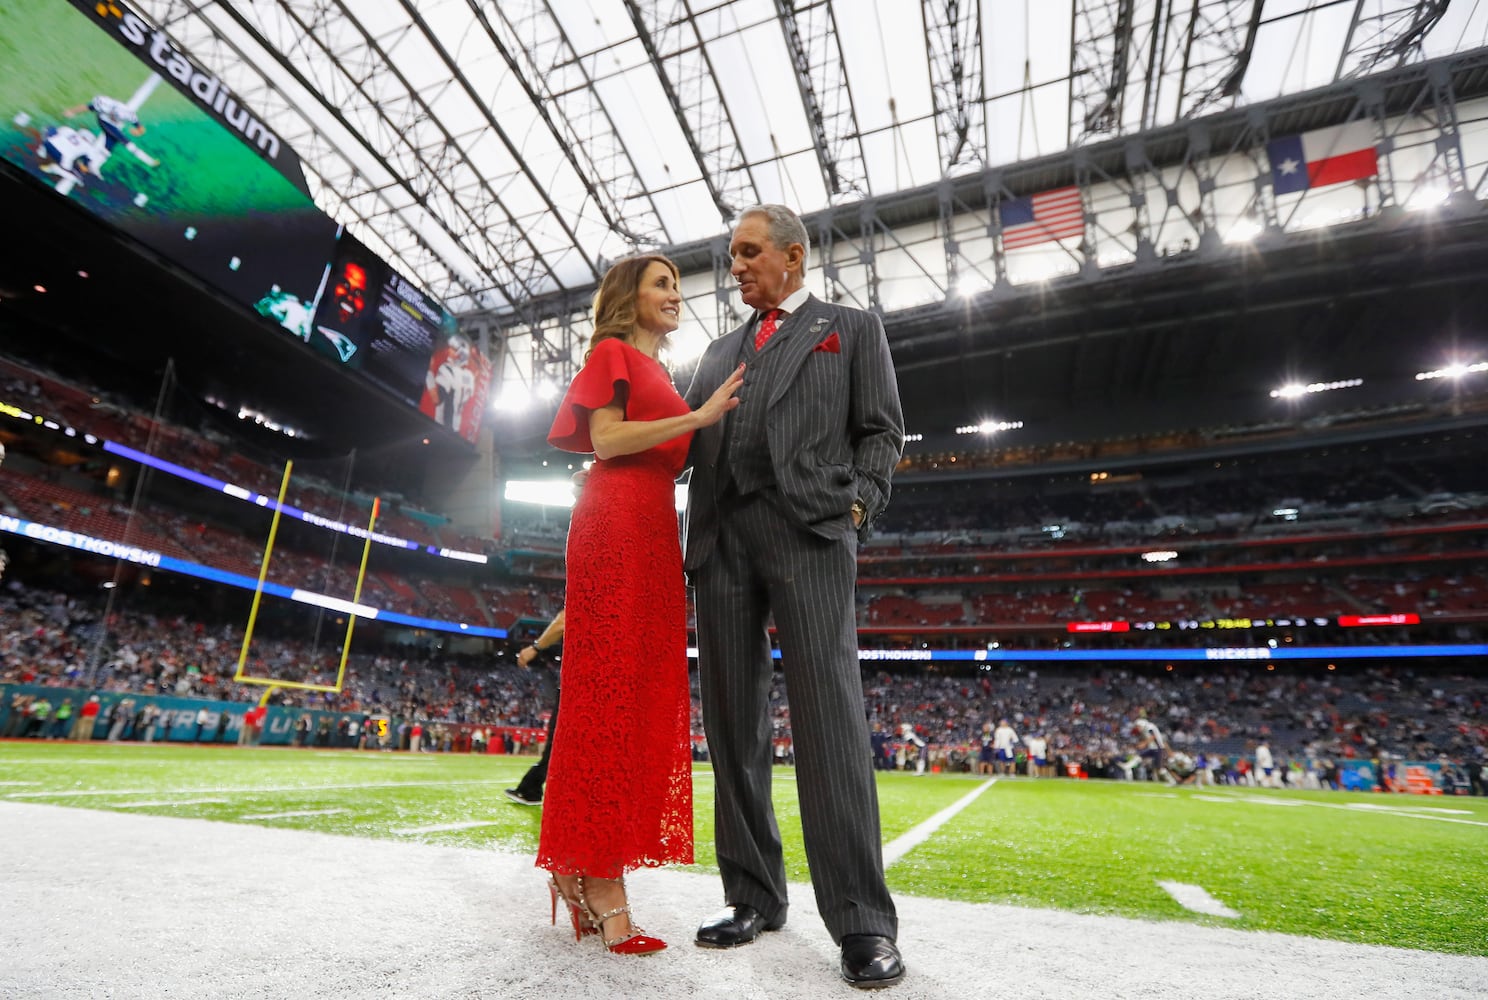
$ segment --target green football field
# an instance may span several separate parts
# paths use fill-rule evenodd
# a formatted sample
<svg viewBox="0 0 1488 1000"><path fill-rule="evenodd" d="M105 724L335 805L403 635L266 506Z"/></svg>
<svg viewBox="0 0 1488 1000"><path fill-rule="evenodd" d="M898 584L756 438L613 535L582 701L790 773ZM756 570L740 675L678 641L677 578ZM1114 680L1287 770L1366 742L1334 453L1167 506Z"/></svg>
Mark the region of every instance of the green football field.
<svg viewBox="0 0 1488 1000"><path fill-rule="evenodd" d="M895 893L1261 930L1467 955L1488 955L1488 799L1220 788L1172 789L1159 784L1003 779L991 784L970 776L894 774L879 779L889 880ZM541 810L514 806L503 797L532 759L338 751L12 742L0 743L0 799L304 829L346 836L473 846L525 854L535 851ZM776 803L792 881L808 881L791 769L776 769ZM697 863L712 871L712 775L704 765L695 771ZM1233 916L1208 915L1184 907L1163 883L1198 889Z"/></svg>

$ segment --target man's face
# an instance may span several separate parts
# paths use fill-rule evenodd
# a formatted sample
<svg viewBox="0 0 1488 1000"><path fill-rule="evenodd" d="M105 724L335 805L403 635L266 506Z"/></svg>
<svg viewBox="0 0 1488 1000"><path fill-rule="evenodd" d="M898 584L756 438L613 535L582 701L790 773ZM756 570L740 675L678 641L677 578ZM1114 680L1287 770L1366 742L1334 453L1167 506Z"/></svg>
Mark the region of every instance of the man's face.
<svg viewBox="0 0 1488 1000"><path fill-rule="evenodd" d="M768 236L768 218L762 214L751 214L744 217L734 231L730 249L732 261L731 274L738 283L744 303L757 310L768 310L776 307L800 285L796 279L805 249L798 243L782 248L775 246Z"/></svg>

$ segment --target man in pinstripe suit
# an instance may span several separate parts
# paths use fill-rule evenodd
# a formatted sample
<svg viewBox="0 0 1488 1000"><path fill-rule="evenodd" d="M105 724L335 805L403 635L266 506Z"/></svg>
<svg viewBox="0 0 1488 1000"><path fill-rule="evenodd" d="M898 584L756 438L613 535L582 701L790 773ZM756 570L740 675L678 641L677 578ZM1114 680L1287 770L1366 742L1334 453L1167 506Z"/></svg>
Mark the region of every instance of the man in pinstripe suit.
<svg viewBox="0 0 1488 1000"><path fill-rule="evenodd" d="M897 916L884 880L879 815L859 670L854 596L858 537L886 504L903 444L902 412L886 334L872 313L819 301L803 287L810 238L798 215L783 206L758 206L742 212L731 243L732 273L753 316L745 325L711 343L701 360L686 399L694 407L742 362L746 367L739 408L693 437L684 560L695 597L704 721L715 775L717 851L728 907L699 926L697 945L734 948L784 924L787 910L785 871L771 796L771 750L768 694L773 669L767 625L773 612L790 704L804 839L819 911L842 952L842 978L863 989L891 985L903 978L904 964L896 946Z"/></svg>

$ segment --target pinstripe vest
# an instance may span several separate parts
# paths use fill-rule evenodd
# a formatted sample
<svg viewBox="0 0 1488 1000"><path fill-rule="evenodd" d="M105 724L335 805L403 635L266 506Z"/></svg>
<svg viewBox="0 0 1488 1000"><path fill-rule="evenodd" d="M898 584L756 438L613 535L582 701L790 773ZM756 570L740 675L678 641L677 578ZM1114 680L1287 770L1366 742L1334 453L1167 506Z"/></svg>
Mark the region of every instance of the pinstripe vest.
<svg viewBox="0 0 1488 1000"><path fill-rule="evenodd" d="M794 313L780 318L779 327L764 348L756 354L753 337L759 325L752 327L742 339L736 363L746 363L745 387L740 393L741 405L730 413L720 456L720 465L726 474L719 477L719 495L725 494L731 483L741 497L776 485L767 436L768 401L772 389L784 375L779 369L779 360L786 353L775 346L787 336L786 327L794 317Z"/></svg>

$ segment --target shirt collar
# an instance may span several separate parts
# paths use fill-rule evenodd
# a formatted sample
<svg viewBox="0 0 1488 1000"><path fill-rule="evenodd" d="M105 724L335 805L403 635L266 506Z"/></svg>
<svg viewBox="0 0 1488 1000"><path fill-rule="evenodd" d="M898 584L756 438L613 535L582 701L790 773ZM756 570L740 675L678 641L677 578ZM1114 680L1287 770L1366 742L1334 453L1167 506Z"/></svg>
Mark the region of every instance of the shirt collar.
<svg viewBox="0 0 1488 1000"><path fill-rule="evenodd" d="M810 296L809 289L802 287L795 291L779 304L778 308L783 315L792 315L803 307ZM763 310L757 314L757 319L763 316Z"/></svg>

